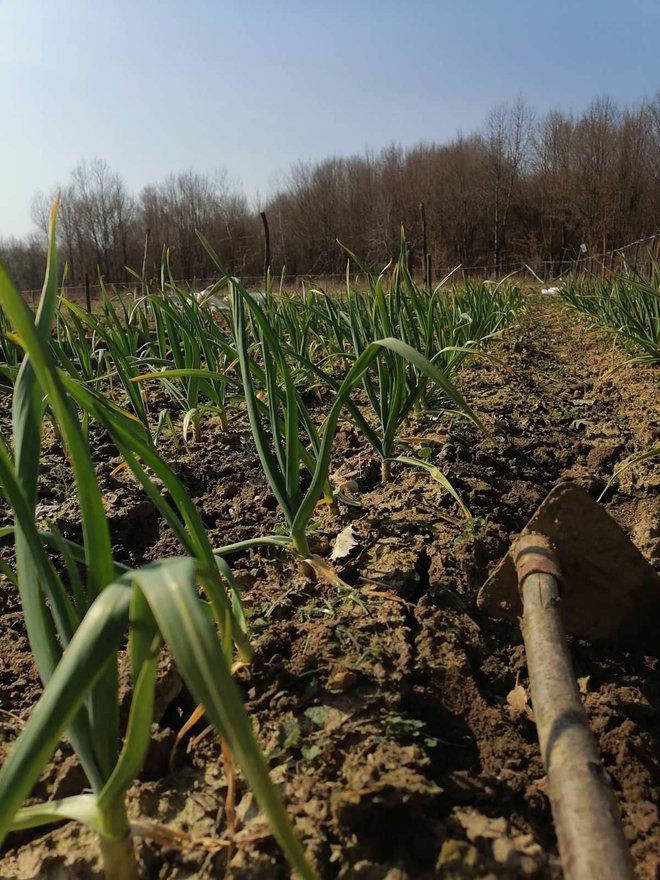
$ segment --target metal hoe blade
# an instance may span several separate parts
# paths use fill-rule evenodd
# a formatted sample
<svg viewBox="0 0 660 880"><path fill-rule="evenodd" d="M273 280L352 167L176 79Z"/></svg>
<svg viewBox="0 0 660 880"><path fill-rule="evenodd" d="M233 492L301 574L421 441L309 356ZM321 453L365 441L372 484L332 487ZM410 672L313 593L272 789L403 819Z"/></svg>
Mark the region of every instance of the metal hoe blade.
<svg viewBox="0 0 660 880"><path fill-rule="evenodd" d="M551 539L562 570L561 619L568 633L595 644L660 646L660 577L620 527L584 489L572 483L561 483L552 490L533 515L522 534L539 533ZM478 596L478 606L492 617L518 619L522 614L522 606L513 558L510 551L482 588Z"/></svg>

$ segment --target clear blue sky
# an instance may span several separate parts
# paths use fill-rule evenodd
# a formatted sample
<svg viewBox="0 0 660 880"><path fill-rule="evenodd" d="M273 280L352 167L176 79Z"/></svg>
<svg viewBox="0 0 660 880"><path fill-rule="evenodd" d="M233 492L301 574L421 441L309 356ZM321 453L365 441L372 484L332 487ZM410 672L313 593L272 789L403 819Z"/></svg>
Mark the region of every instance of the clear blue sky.
<svg viewBox="0 0 660 880"><path fill-rule="evenodd" d="M251 198L267 195L295 161L379 148L391 142L441 141L478 128L493 105L521 94L540 113L551 107L581 110L596 96L607 94L621 103L637 101L660 88L660 0L399 0L216 0L0 0L0 235L21 235L31 229L30 204L34 193L65 182L79 159L101 157L120 173L133 191L172 172L190 168L207 173L224 166Z"/></svg>

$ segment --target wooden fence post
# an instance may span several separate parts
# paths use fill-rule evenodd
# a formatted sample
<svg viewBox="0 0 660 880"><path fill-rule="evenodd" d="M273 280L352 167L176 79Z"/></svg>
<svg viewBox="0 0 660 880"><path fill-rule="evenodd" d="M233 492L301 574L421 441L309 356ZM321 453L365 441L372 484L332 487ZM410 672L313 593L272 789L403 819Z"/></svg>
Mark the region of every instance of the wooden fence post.
<svg viewBox="0 0 660 880"><path fill-rule="evenodd" d="M148 228L146 229L145 238L143 256L141 277L145 286L143 289L143 293L146 294L146 271L148 252L148 248L151 230Z"/></svg>
<svg viewBox="0 0 660 880"><path fill-rule="evenodd" d="M653 274L653 262L655 250L656 242L656 235L652 235L651 244L648 250L648 277L651 281Z"/></svg>
<svg viewBox="0 0 660 880"><path fill-rule="evenodd" d="M419 208L422 232L423 256L424 284L427 290L428 288L429 290L431 281L430 276L430 258L428 253L427 230L425 208L424 202L420 202Z"/></svg>
<svg viewBox="0 0 660 880"><path fill-rule="evenodd" d="M263 271L264 277L264 290L267 290L268 278L271 263L270 244L269 227L266 213L262 211L260 214L263 225L264 235L264 267Z"/></svg>
<svg viewBox="0 0 660 880"><path fill-rule="evenodd" d="M91 314L92 309L91 304L91 299L90 286L89 275L86 271L84 277L86 307L87 311Z"/></svg>

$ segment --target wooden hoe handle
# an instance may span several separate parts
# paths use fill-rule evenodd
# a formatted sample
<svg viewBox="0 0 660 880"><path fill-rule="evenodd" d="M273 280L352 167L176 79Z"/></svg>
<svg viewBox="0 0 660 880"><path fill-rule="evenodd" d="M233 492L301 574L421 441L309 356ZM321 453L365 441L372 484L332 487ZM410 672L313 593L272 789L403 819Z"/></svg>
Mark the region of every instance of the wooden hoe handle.
<svg viewBox="0 0 660 880"><path fill-rule="evenodd" d="M543 535L530 534L519 539L513 549L523 606L522 631L525 644L533 707L542 757L548 781L549 795L565 880L635 880L632 862L621 824L619 812L606 772L600 760L580 698L559 612L561 574L556 557L549 541Z"/></svg>

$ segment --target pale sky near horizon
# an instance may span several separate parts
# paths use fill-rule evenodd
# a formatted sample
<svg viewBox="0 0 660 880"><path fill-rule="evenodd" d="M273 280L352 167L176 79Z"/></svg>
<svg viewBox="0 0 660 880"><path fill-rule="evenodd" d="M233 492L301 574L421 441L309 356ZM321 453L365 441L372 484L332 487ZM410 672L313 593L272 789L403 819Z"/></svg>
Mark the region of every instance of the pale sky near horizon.
<svg viewBox="0 0 660 880"><path fill-rule="evenodd" d="M596 97L607 94L620 104L634 104L660 89L660 0L552 0L378 0L306 0L186 0L113 0L0 0L0 236L22 235L31 230L30 205L35 194L65 183L79 160L100 157L121 174L132 192L173 172L189 169L211 173L223 167L254 202L269 195L296 161L377 150L390 143L440 142L479 129L492 106L521 94L539 114L551 108L581 111Z"/></svg>

